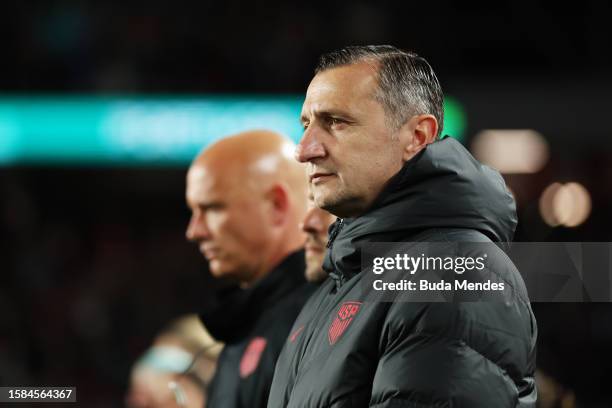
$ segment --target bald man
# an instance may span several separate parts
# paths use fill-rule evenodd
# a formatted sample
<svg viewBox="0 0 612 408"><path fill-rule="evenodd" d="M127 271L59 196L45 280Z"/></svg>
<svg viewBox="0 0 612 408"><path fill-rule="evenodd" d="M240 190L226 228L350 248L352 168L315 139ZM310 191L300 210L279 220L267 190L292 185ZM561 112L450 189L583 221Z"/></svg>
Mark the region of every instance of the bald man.
<svg viewBox="0 0 612 408"><path fill-rule="evenodd" d="M186 233L187 239L196 243L209 264L210 273L215 277L231 279L239 285L233 290L218 294L216 305L201 314L202 321L212 336L226 344L219 358L217 370L208 391L207 407L262 407L266 406L276 360L300 309L313 289L304 280L304 234L299 228L306 211L307 181L304 167L293 160L294 144L280 135L267 131L250 131L222 139L205 150L195 158L187 174L186 200L192 214Z"/></svg>

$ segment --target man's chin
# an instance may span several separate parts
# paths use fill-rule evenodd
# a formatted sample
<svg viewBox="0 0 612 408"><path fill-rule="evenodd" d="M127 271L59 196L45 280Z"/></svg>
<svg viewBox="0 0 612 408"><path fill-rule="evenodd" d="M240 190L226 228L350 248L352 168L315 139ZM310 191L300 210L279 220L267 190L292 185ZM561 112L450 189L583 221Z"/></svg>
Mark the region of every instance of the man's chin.
<svg viewBox="0 0 612 408"><path fill-rule="evenodd" d="M317 186L317 189L313 188L313 196L315 205L320 208L329 211L328 208L334 208L337 203L338 199L338 191L335 189L328 188L327 184L322 186Z"/></svg>
<svg viewBox="0 0 612 408"><path fill-rule="evenodd" d="M324 251L317 252L311 251L306 251L305 257L306 259L306 265L308 269L320 267L322 264L324 257Z"/></svg>
<svg viewBox="0 0 612 408"><path fill-rule="evenodd" d="M335 190L325 194L320 194L317 198L316 194L314 197L316 206L324 210L337 217L343 218L348 217L352 217L363 212L362 200L356 197L345 195Z"/></svg>
<svg viewBox="0 0 612 408"><path fill-rule="evenodd" d="M236 263L229 261L224 261L215 259L209 262L209 269L211 276L215 279L221 279L225 281L237 283L241 285L250 280L250 276L244 268L238 267Z"/></svg>
<svg viewBox="0 0 612 408"><path fill-rule="evenodd" d="M321 261L317 264L311 265L307 264L305 275L307 281L314 283L323 281L327 276L321 267Z"/></svg>
<svg viewBox="0 0 612 408"><path fill-rule="evenodd" d="M228 267L227 263L214 259L209 262L209 270L212 276L216 278L231 278L234 274L232 273L232 269Z"/></svg>

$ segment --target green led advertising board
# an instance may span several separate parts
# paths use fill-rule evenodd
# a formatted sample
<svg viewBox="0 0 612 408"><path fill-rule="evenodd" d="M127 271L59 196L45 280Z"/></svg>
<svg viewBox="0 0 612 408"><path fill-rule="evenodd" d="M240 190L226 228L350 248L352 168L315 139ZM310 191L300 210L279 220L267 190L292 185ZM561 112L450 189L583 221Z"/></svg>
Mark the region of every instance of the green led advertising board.
<svg viewBox="0 0 612 408"><path fill-rule="evenodd" d="M143 165L185 165L204 147L225 136L249 129L270 129L284 134L297 142L302 132L299 117L303 95L199 95L188 96L0 96L0 164ZM459 103L450 97L445 102L445 133L462 140L465 127L465 115Z"/></svg>

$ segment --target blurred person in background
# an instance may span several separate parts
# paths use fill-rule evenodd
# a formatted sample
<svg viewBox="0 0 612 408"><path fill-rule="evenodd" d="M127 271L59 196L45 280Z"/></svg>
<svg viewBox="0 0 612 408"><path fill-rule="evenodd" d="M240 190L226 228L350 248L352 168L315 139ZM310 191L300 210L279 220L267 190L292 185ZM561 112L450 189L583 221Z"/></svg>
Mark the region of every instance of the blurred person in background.
<svg viewBox="0 0 612 408"><path fill-rule="evenodd" d="M152 345L135 364L132 370L129 389L126 398L126 405L130 408L164 408L179 407L202 408L205 402L207 385L212 377L222 344L215 341L203 327L197 315L190 315L175 320L157 336Z"/></svg>
<svg viewBox="0 0 612 408"><path fill-rule="evenodd" d="M215 339L225 342L208 394L207 404L209 408L224 407L266 407L275 364L295 318L313 288L305 282L304 235L299 226L306 212L307 190L305 167L292 159L295 145L286 138L270 131L250 131L222 139L205 150L195 158L187 174L186 200L192 214L186 233L187 238L196 244L209 263L210 272L216 278L231 280L238 284L216 293L214 305L202 312L200 318Z"/></svg>
<svg viewBox="0 0 612 408"><path fill-rule="evenodd" d="M306 261L306 268L305 275L308 282L317 283L324 281L327 277L327 273L323 270L322 266L328 240L328 230L331 224L336 220L335 216L315 205L313 197L311 193L309 193L307 213L302 223L302 229L306 234L306 243L305 247Z"/></svg>
<svg viewBox="0 0 612 408"><path fill-rule="evenodd" d="M536 372L538 391L538 401L537 408L568 408L585 407L591 405L583 405L579 403L573 390L563 385L539 368Z"/></svg>

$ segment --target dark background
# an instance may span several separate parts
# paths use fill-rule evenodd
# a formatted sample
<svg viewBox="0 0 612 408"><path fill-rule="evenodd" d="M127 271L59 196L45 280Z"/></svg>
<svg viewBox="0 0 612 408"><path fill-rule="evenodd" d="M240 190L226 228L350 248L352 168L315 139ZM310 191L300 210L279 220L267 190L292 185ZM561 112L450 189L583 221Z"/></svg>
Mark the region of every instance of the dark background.
<svg viewBox="0 0 612 408"><path fill-rule="evenodd" d="M66 0L3 3L0 15L0 92L4 95L50 94L57 95L85 94L304 93L319 53L351 44L388 43L418 52L432 63L446 92L462 102L468 118L466 145L479 130L491 128L533 128L545 135L551 150L551 161L537 174L506 177L517 197L520 222L516 241L611 241L612 136L609 131L612 57L611 4L591 0L566 5L556 1L504 1L474 5L449 0L434 2L307 2L293 5L285 2L138 1L127 4ZM183 237L189 214L184 203L185 167L131 168L34 165L0 167L0 385L76 385L81 403L88 406L121 406L131 364L151 341L154 334L171 318L204 307L211 285L202 256ZM610 373L612 330L612 304L534 304L540 329L538 366L575 394L582 406L611 406ZM537 202L541 191L552 181L580 181L592 195L593 211L585 223L575 228L549 227L539 217Z"/></svg>

